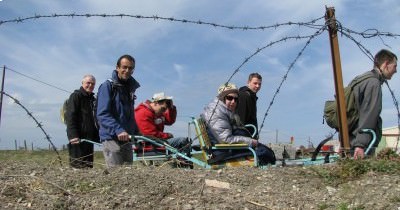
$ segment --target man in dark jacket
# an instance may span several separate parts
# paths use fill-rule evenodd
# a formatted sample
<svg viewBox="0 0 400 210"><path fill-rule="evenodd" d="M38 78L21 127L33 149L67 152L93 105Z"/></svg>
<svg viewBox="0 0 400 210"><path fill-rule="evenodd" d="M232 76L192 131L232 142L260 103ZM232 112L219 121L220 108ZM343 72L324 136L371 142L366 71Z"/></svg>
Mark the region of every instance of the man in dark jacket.
<svg viewBox="0 0 400 210"><path fill-rule="evenodd" d="M256 129L258 129L257 114L257 101L258 97L257 97L256 93L261 89L262 79L261 75L257 73L251 73L248 78L247 85L248 86L244 86L239 89L239 100L238 105L236 110L243 124L248 125L246 124L251 124L255 126ZM256 130L256 139L258 139L258 130ZM255 132L253 130L249 130L250 134L251 133Z"/></svg>
<svg viewBox="0 0 400 210"><path fill-rule="evenodd" d="M356 159L364 157L364 151L368 146L371 140L371 136L368 134L358 132L362 129L372 129L376 132L377 140L373 146L374 148L378 145L382 135L382 120L380 116L382 108L382 93L381 86L386 80L390 80L392 76L396 73L397 63L397 56L388 50L382 49L375 56L373 70L369 71L363 74L371 74L372 77L364 80L355 86L353 90L357 107L359 111L359 119L356 128L350 132L349 136L352 149L354 152L354 158Z"/></svg>
<svg viewBox="0 0 400 210"><path fill-rule="evenodd" d="M112 78L107 80L99 86L98 95L97 117L99 126L100 139L103 145L103 153L107 167L112 167L124 164L124 163L131 164L133 161L132 145L130 141L131 135L139 134L135 119L134 110L135 90L140 87L139 83L132 77L135 67L135 61L133 57L129 55L123 55L118 59L116 67L112 74Z"/></svg>
<svg viewBox="0 0 400 210"><path fill-rule="evenodd" d="M86 139L97 142L99 141L99 134L96 126L93 109L95 100L93 91L96 83L95 77L91 75L85 75L82 80L82 86L71 94L68 100L66 112L67 135L69 140L68 148L70 159L70 165L75 168L93 168L93 144L86 142L81 142L80 139Z"/></svg>

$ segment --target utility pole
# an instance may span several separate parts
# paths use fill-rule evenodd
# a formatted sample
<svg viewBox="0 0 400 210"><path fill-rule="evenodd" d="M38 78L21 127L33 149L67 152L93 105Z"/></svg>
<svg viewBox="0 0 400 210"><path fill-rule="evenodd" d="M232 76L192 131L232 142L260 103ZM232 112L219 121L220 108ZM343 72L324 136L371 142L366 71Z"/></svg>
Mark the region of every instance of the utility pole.
<svg viewBox="0 0 400 210"><path fill-rule="evenodd" d="M5 68L6 68L4 64L3 69L2 81L1 85L0 100L0 126L1 124L1 116L2 110L3 94L4 89L5 73Z"/></svg>
<svg viewBox="0 0 400 210"><path fill-rule="evenodd" d="M335 9L332 7L327 7L326 12L325 19L329 29L329 36L331 51L332 60L334 77L336 98L337 106L337 110L339 122L339 139L341 144L341 148L344 154L348 154L350 150L349 136L348 133L347 120L346 107L345 103L342 73L340 56L338 40L337 31L337 26L335 16Z"/></svg>

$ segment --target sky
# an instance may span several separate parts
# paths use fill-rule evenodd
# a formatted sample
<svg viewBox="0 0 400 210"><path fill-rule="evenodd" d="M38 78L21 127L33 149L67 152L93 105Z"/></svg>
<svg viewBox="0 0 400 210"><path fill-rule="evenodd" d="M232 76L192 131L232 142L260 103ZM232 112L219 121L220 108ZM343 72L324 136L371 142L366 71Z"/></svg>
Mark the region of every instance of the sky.
<svg viewBox="0 0 400 210"><path fill-rule="evenodd" d="M288 142L293 135L295 145L317 144L334 130L322 123L324 102L334 97L333 71L327 30L316 36L307 44L308 39L291 39L290 37L313 35L325 22L326 7L334 7L336 18L341 26L357 32L389 32L400 35L400 2L396 0L341 0L331 1L309 0L253 1L235 0L210 1L178 0L161 1L145 0L108 1L100 0L71 1L37 0L1 0L0 5L0 64L2 69L6 66L4 90L24 105L41 124L57 148L67 143L66 127L60 120L60 107L72 91L80 87L83 74L93 74L97 79L95 93L99 85L110 77L118 58L124 54L130 54L136 58L136 68L133 76L142 85L137 91L136 105L151 98L153 94L162 91L174 97L174 103L178 109L177 123L165 130L177 136L188 136L188 123L192 117L198 117L205 107L217 94L218 87L229 79L239 87L244 86L250 73L257 72L263 76L262 88L258 93L258 119L260 126L266 114L260 138L263 143ZM357 41L373 55L385 47L400 56L400 37L386 36L363 37L357 34L351 34L355 41L339 34L339 44L343 81L345 86L357 75L372 69L372 61L357 45ZM47 148L49 144L41 130L22 108L5 95L2 106L0 130L0 149L13 149L15 145L22 146L24 141L36 148ZM383 91L383 127L397 126L397 112L389 91L384 84ZM395 75L389 83L397 99L399 98L399 75ZM68 14L90 14L86 17L42 17ZM303 24L283 24L288 23L303 23L315 20L314 27L307 27ZM257 27L276 26L255 30L244 30L243 27ZM16 20L35 16L39 17L20 22ZM138 15L142 17L161 17L166 19L131 17ZM238 30L217 26L237 26ZM124 17L110 17L121 13ZM103 14L107 17L92 16ZM199 23L213 23L217 25L203 24ZM279 91L273 99L279 86Z"/></svg>

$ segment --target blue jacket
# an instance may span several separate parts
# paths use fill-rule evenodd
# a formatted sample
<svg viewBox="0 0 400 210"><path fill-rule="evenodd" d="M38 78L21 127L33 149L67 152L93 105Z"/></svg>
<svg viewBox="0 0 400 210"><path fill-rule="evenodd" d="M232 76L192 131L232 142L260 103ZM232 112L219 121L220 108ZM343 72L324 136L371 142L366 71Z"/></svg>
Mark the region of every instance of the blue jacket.
<svg viewBox="0 0 400 210"><path fill-rule="evenodd" d="M124 131L132 135L138 134L138 129L136 123L134 113L134 107L135 93L136 89L140 87L140 84L132 77L124 82L118 78L116 69L112 74L113 85L110 80L107 80L99 86L97 100L97 118L99 125L99 133L101 141L110 140L112 139L117 140L117 135Z"/></svg>

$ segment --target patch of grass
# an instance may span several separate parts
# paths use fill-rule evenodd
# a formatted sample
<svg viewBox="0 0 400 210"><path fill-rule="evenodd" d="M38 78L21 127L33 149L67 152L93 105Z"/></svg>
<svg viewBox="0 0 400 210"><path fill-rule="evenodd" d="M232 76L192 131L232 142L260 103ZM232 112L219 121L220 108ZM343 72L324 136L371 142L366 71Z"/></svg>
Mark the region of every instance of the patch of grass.
<svg viewBox="0 0 400 210"><path fill-rule="evenodd" d="M390 202L395 203L400 203L400 196L398 195L399 196L392 197L388 200L390 200Z"/></svg>
<svg viewBox="0 0 400 210"><path fill-rule="evenodd" d="M71 189L75 192L88 192L93 190L96 189L96 185L92 182L81 180L75 180L77 181L72 181L65 184L65 188L67 189Z"/></svg>
<svg viewBox="0 0 400 210"><path fill-rule="evenodd" d="M377 155L377 159L390 160L395 160L397 159L398 161L400 157L399 156L394 150L389 148L384 148L386 149L382 149Z"/></svg>
<svg viewBox="0 0 400 210"><path fill-rule="evenodd" d="M352 210L361 210L365 209L365 207L361 205L362 206L352 206L347 203L340 203L337 207L338 210L347 210L351 209Z"/></svg>
<svg viewBox="0 0 400 210"><path fill-rule="evenodd" d="M348 204L346 203L340 203L337 207L338 210L348 210Z"/></svg>
<svg viewBox="0 0 400 210"><path fill-rule="evenodd" d="M393 174L400 173L400 159L392 159L394 158L386 159L382 159L372 158L374 159L358 160L346 159L338 161L336 166L328 167L315 167L311 168L316 174L324 179L327 183L336 185L342 183L352 180L356 179L368 172L373 172L389 174Z"/></svg>
<svg viewBox="0 0 400 210"><path fill-rule="evenodd" d="M57 155L54 151L44 150L27 151L23 150L16 150L18 151L12 150L1 150L0 153L0 161L14 160L15 161L47 161L57 159ZM68 152L66 151L59 151L60 156L63 161L68 156Z"/></svg>
<svg viewBox="0 0 400 210"><path fill-rule="evenodd" d="M29 151L21 150L0 150L0 162L4 163L12 161L22 162L23 163L30 162L34 162L38 163L42 165L50 164L55 165L59 165L59 160L56 153L52 150L37 150L33 151L27 150ZM67 150L60 150L58 152L60 156L63 166L69 166L69 155ZM94 161L97 162L104 163L104 159L102 151L94 151ZM101 165L95 165L95 167L104 167Z"/></svg>
<svg viewBox="0 0 400 210"><path fill-rule="evenodd" d="M321 203L323 204L319 204L318 207L319 210L324 210L329 208L329 205L325 203Z"/></svg>

